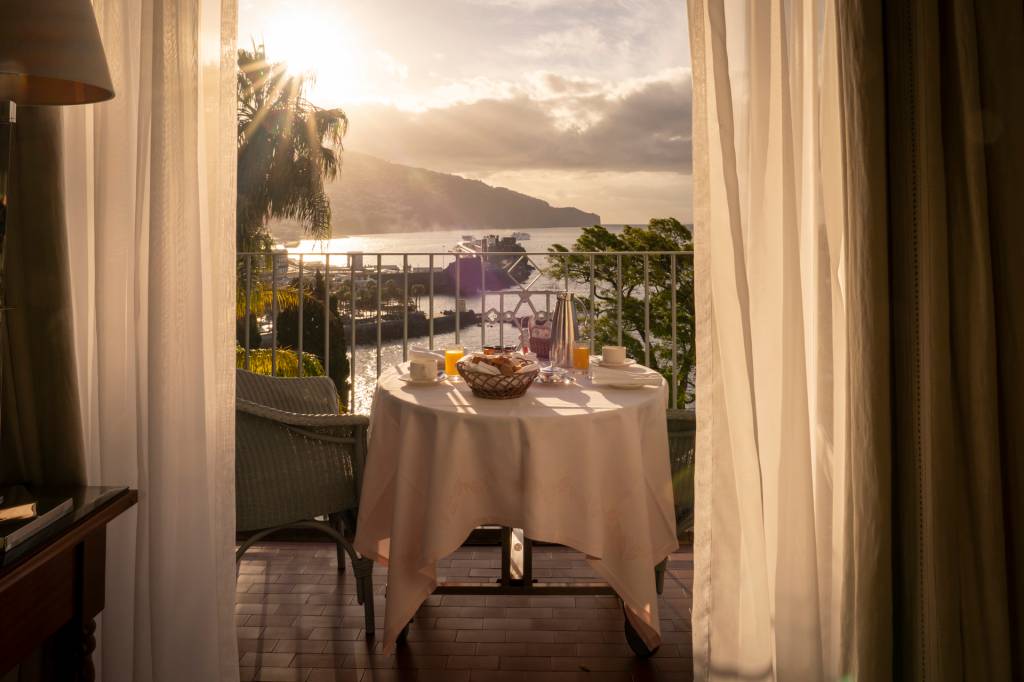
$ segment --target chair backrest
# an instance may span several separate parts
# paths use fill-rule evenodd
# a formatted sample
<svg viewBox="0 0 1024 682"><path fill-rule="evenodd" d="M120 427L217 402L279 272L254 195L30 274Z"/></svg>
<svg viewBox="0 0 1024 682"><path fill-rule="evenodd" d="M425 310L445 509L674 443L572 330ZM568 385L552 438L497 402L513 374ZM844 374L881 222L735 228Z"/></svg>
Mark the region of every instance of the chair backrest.
<svg viewBox="0 0 1024 682"><path fill-rule="evenodd" d="M258 374L242 369L236 369L236 397L283 411L304 414L337 414L339 410L339 397L333 381L328 377L284 378Z"/></svg>

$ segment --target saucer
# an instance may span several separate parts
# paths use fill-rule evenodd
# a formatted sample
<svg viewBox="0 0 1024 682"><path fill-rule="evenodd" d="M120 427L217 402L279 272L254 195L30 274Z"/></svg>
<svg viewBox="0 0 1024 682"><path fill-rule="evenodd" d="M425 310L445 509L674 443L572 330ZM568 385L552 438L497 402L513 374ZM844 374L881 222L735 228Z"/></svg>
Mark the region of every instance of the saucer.
<svg viewBox="0 0 1024 682"><path fill-rule="evenodd" d="M441 383L445 380L446 376L444 372L439 371L437 375L433 379L427 380L419 380L413 379L410 373L406 373L400 374L398 378L404 382L413 385L419 385L423 386L428 385L435 385Z"/></svg>
<svg viewBox="0 0 1024 682"><path fill-rule="evenodd" d="M622 363L613 363L606 361L602 357L598 356L591 359L594 365L612 369L625 368L636 364L636 359L628 358Z"/></svg>

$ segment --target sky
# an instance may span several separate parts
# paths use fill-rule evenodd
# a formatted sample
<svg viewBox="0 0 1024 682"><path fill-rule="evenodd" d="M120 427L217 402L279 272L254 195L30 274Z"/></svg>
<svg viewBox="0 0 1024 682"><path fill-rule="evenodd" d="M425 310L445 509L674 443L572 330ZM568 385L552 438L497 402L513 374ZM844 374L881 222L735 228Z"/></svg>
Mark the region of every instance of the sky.
<svg viewBox="0 0 1024 682"><path fill-rule="evenodd" d="M309 95L315 105L343 108L351 121L344 147L395 162L457 174L530 194L558 206L572 206L600 214L605 223L636 223L670 215L686 222L691 218L690 75L685 3L680 0L240 0L239 43L265 42L269 60L289 62L291 69L316 69L316 82Z"/></svg>

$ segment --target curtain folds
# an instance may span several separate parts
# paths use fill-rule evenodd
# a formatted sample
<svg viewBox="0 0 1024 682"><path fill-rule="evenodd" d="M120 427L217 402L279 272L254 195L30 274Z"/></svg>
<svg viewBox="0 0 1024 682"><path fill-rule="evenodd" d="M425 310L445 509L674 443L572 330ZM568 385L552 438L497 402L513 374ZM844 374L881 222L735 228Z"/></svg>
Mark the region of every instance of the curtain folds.
<svg viewBox="0 0 1024 682"><path fill-rule="evenodd" d="M696 677L703 680L906 679L1016 679L1024 675L1024 582L1024 298L1024 270L1015 263L1024 249L1019 188L1024 166L1024 64L1024 6L1011 2L918 0L896 3L825 0L689 0L694 77L694 193L698 328L698 411L693 632Z"/></svg>
<svg viewBox="0 0 1024 682"><path fill-rule="evenodd" d="M689 5L694 76L695 244L697 252L698 366L697 514L695 529L694 664L697 679L726 680L884 679L889 663L889 551L888 327L884 176L869 172L885 159L879 18L858 3L774 0L756 3L692 0Z"/></svg>
<svg viewBox="0 0 1024 682"><path fill-rule="evenodd" d="M94 4L117 95L110 103L63 111L67 216L86 470L90 484L138 486L141 494L137 512L118 520L108 537L107 603L102 622L100 673L106 680L237 680L237 648L233 620L234 593L233 334L236 0L97 0Z"/></svg>
<svg viewBox="0 0 1024 682"><path fill-rule="evenodd" d="M1024 299L1024 272L1015 261L1024 251L1019 190L1024 171L1024 71L1024 7L1019 3L972 0L933 3L919 0L886 7L890 207L893 285L895 459L894 464L896 562L895 677L902 679L1020 679L1024 674L1024 461Z"/></svg>

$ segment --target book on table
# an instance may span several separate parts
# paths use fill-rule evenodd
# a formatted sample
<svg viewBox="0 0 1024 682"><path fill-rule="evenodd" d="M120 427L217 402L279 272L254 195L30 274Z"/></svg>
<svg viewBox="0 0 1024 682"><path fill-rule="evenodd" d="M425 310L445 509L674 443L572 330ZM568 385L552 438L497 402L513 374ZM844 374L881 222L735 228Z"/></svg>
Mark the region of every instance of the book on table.
<svg viewBox="0 0 1024 682"><path fill-rule="evenodd" d="M72 511L74 502L70 496L63 495L51 496L34 494L23 486L14 486L0 491L0 558L4 556L23 543L49 527Z"/></svg>

